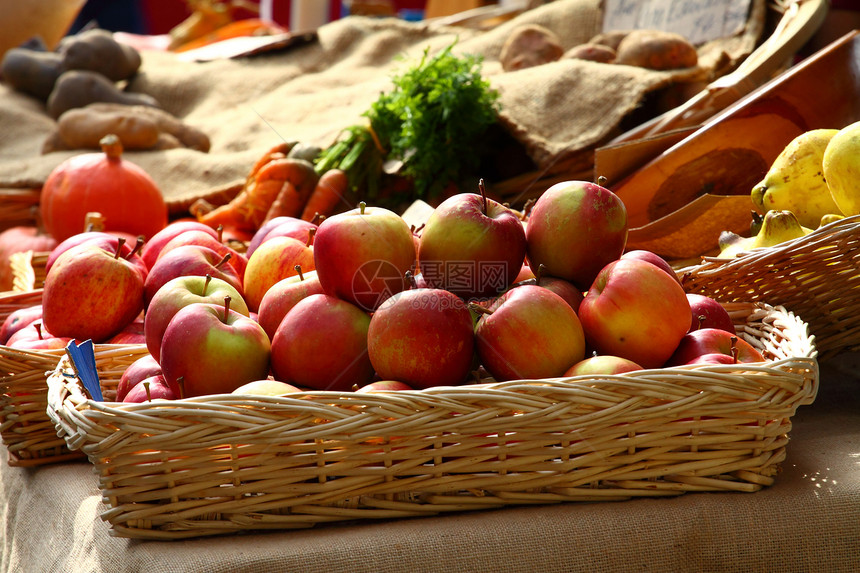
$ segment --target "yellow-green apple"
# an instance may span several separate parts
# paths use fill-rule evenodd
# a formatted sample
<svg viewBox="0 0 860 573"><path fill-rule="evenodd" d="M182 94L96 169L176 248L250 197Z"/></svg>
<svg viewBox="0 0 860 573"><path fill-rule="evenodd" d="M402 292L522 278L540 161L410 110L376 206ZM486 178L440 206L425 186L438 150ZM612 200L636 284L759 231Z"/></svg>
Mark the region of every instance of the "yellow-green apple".
<svg viewBox="0 0 860 573"><path fill-rule="evenodd" d="M481 315L475 328L476 346L482 365L497 380L550 378L561 376L574 364L583 359L585 351L583 329L576 314L567 302L550 290L534 285L523 285L506 291L488 307L472 305L473 309Z"/></svg>
<svg viewBox="0 0 860 573"><path fill-rule="evenodd" d="M145 343L151 355L157 360L159 359L163 337L168 325L175 314L181 309L193 303L223 304L226 297L230 297L230 310L249 317L249 310L239 291L230 282L208 275L204 276L190 275L177 277L167 282L156 292L147 309L144 320L144 333Z"/></svg>
<svg viewBox="0 0 860 573"><path fill-rule="evenodd" d="M13 310L4 320L2 326L0 326L0 344L6 344L9 339L14 333L23 328L42 318L42 304L37 304Z"/></svg>
<svg viewBox="0 0 860 573"><path fill-rule="evenodd" d="M110 233L98 231L88 231L71 236L60 243L50 252L46 261L45 272L49 272L57 258L68 249L83 244L95 245L113 253L119 248L120 256L138 266L145 280L148 268L138 253L144 244L141 237L126 237L119 233Z"/></svg>
<svg viewBox="0 0 860 573"><path fill-rule="evenodd" d="M230 297L225 297L225 304L193 303L178 310L169 323L165 330L160 350L160 361L164 376L168 383L178 383L184 397L229 393L247 382L267 378L269 371L271 345L268 337L259 324L250 318L230 308Z"/></svg>
<svg viewBox="0 0 860 573"><path fill-rule="evenodd" d="M529 217L526 233L529 264L533 269L544 263L549 275L565 279L571 282L582 291L586 291L602 268L622 255L626 244L628 231L627 214L624 204L613 192L598 184L584 181L567 181L552 185L536 201Z"/></svg>
<svg viewBox="0 0 860 573"><path fill-rule="evenodd" d="M630 360L616 356L595 354L578 362L572 366L565 372L564 376L569 377L583 375L611 375L644 369L640 365Z"/></svg>
<svg viewBox="0 0 860 573"><path fill-rule="evenodd" d="M181 398L178 389L178 385L168 383L162 374L156 374L142 380L130 389L124 397L122 401L126 403L140 403L152 401L157 399L168 400L175 400Z"/></svg>
<svg viewBox="0 0 860 573"><path fill-rule="evenodd" d="M200 245L189 244L176 247L165 253L159 258L150 270L145 282L144 301L147 310L155 294L169 281L180 276L196 276L203 277L207 275L223 280L229 284L238 292L244 296L243 282L237 271L229 263L233 256L228 253L223 255L211 249Z"/></svg>
<svg viewBox="0 0 860 573"><path fill-rule="evenodd" d="M379 380L355 389L355 392L360 393L388 392L395 391L414 390L414 388L403 382L396 380Z"/></svg>
<svg viewBox="0 0 860 573"><path fill-rule="evenodd" d="M411 231L402 217L387 209L367 206L362 202L358 208L326 218L319 226L314 239L314 262L321 285L326 293L352 303L367 311L375 310L384 300L408 287L405 272L412 270L415 260L415 251Z"/></svg>
<svg viewBox="0 0 860 573"><path fill-rule="evenodd" d="M646 261L655 265L662 269L680 283L680 280L672 266L668 262L667 260L652 251L641 249L634 249L623 253L620 258L625 259L633 258Z"/></svg>
<svg viewBox="0 0 860 573"><path fill-rule="evenodd" d="M132 388L143 380L153 376L162 374L162 370L160 365L156 359L150 354L145 354L135 360L126 368L121 376L116 389L116 401L121 402Z"/></svg>
<svg viewBox="0 0 860 573"><path fill-rule="evenodd" d="M526 250L525 233L516 212L487 197L481 184L481 194L461 193L448 198L438 205L427 221L420 238L418 259L421 273L430 287L448 290L467 300L474 298L484 298L497 295L513 284L524 263Z"/></svg>
<svg viewBox="0 0 860 573"><path fill-rule="evenodd" d="M272 339L272 372L275 379L303 387L319 390L350 391L354 385L361 386L370 382L374 374L367 350L370 315L354 304L333 296L322 294L315 294L307 297L297 303L285 316Z"/></svg>
<svg viewBox="0 0 860 573"><path fill-rule="evenodd" d="M138 265L120 257L120 248L112 253L94 244L82 244L69 249L59 256L45 278L42 298L44 326L55 336L69 337L101 343L110 338L135 319L143 310L144 278Z"/></svg>
<svg viewBox="0 0 860 573"><path fill-rule="evenodd" d="M182 220L170 223L147 241L141 251L141 257L148 268L152 268L160 253L164 246L177 236L185 231L194 230L200 231L209 234L213 238L218 239L218 234L213 228L200 222L191 220Z"/></svg>
<svg viewBox="0 0 860 573"><path fill-rule="evenodd" d="M368 334L368 353L372 364L378 376L383 379L398 380L418 389L462 384L470 373L474 347L474 337L472 316L464 301L449 291L429 288L402 291L389 298L372 314Z"/></svg>
<svg viewBox="0 0 860 573"><path fill-rule="evenodd" d="M6 346L21 350L35 350L62 349L74 338L68 337L57 337L48 332L43 326L41 321L37 320L14 333L7 341Z"/></svg>
<svg viewBox="0 0 860 573"><path fill-rule="evenodd" d="M145 344L144 323L143 316L140 315L112 337L105 342L108 344Z"/></svg>
<svg viewBox="0 0 860 573"><path fill-rule="evenodd" d="M264 242L269 239L280 236L287 236L307 243L310 230L315 231L318 226L314 223L293 217L281 216L266 221L255 234L249 244L245 254L249 258L253 255L254 251Z"/></svg>
<svg viewBox="0 0 860 573"><path fill-rule="evenodd" d="M287 312L301 300L313 294L325 294L315 271L304 273L297 264L297 274L279 281L270 287L263 296L257 312L257 320L272 340L277 329Z"/></svg>
<svg viewBox="0 0 860 573"><path fill-rule="evenodd" d="M247 257L243 254L223 243L217 238L213 238L209 232L201 230L188 230L177 235L166 243L162 248L156 260L162 258L173 249L183 245L198 245L208 247L223 257L226 253L231 255L228 261L229 265L235 269L236 273L240 280L244 280L245 271L247 264Z"/></svg>
<svg viewBox="0 0 860 573"><path fill-rule="evenodd" d="M302 391L301 389L291 384L271 379L264 379L249 382L233 390L233 394L255 395L262 396L281 396Z"/></svg>
<svg viewBox="0 0 860 573"><path fill-rule="evenodd" d="M704 328L689 332L680 340L673 354L666 360L665 365L671 367L690 363L700 357L709 354L721 354L736 358L737 362L745 363L765 361L762 354L748 342L734 334L721 329L713 328Z"/></svg>
<svg viewBox="0 0 860 573"><path fill-rule="evenodd" d="M726 309L717 301L711 297L704 295L692 293L687 293L687 297L690 304L692 316L690 331L697 330L703 328L718 328L726 331L733 335L736 332L732 318Z"/></svg>
<svg viewBox="0 0 860 573"><path fill-rule="evenodd" d="M651 263L634 259L621 259L609 263L598 274L589 288L579 308L579 314L589 347L598 353L617 356L631 360L645 368L658 368L671 356L681 339L689 331L691 314L689 302L681 285L664 271Z"/></svg>
<svg viewBox="0 0 860 573"><path fill-rule="evenodd" d="M314 270L314 262L313 231L310 231L304 242L291 237L284 236L274 237L263 242L249 258L244 283L244 295L249 308L254 311L258 311L262 300L267 291L280 280L297 275L296 266L306 271Z"/></svg>

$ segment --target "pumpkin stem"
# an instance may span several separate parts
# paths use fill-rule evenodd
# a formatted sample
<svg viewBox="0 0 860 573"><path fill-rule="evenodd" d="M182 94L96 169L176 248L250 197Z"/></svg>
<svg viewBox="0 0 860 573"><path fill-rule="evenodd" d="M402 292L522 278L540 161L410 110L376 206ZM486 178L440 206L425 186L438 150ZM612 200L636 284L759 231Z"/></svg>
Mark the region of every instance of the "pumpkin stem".
<svg viewBox="0 0 860 573"><path fill-rule="evenodd" d="M99 143L102 150L106 155L109 160L114 160L118 161L121 157L123 150L122 142L116 134L108 134L101 138Z"/></svg>

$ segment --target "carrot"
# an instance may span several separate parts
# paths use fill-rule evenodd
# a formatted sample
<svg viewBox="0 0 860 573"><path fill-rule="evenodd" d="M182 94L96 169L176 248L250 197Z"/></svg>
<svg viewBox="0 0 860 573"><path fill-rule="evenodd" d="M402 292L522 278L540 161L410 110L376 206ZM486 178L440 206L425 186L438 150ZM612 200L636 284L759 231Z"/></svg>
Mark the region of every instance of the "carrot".
<svg viewBox="0 0 860 573"><path fill-rule="evenodd" d="M348 178L346 172L337 168L332 168L321 175L304 208L300 218L306 221L311 221L317 216L327 217L333 213L339 202L343 201L348 187Z"/></svg>
<svg viewBox="0 0 860 573"><path fill-rule="evenodd" d="M280 201L275 211L291 213L293 217L298 217L305 202L317 184L318 177L311 163L304 160L284 157L274 159L263 165L239 194L227 204L199 216L198 220L213 227L218 224L234 224L239 227L257 229L267 220L267 216L273 209L273 203ZM285 193L285 183L290 183L295 193Z"/></svg>

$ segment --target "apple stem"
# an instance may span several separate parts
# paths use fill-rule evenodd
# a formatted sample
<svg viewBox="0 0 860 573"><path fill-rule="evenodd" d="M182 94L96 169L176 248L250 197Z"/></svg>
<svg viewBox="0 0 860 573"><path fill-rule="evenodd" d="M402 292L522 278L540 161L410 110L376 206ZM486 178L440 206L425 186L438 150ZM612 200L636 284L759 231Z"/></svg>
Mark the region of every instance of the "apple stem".
<svg viewBox="0 0 860 573"><path fill-rule="evenodd" d="M545 274L546 270L546 264L540 263L534 271L536 283L535 284L539 286L541 280Z"/></svg>
<svg viewBox="0 0 860 573"><path fill-rule="evenodd" d="M227 318L229 314L230 310L230 306L231 298L229 295L224 297L224 322L226 325L227 321Z"/></svg>
<svg viewBox="0 0 860 573"><path fill-rule="evenodd" d="M358 384L356 383L354 383L351 388L353 392L355 392L359 390L360 388Z"/></svg>
<svg viewBox="0 0 860 573"><path fill-rule="evenodd" d="M699 315L697 316L698 322L698 326L697 330L701 329L706 319L706 315Z"/></svg>
<svg viewBox="0 0 860 573"><path fill-rule="evenodd" d="M602 176L598 176L597 180L597 184L603 187L605 187L608 181L607 177L600 175Z"/></svg>
<svg viewBox="0 0 860 573"><path fill-rule="evenodd" d="M204 286L203 291L203 295L205 295L212 278L211 274L207 273L205 276Z"/></svg>
<svg viewBox="0 0 860 573"><path fill-rule="evenodd" d="M366 204L363 200L359 204L359 206L360 214L364 215L365 214Z"/></svg>
<svg viewBox="0 0 860 573"><path fill-rule="evenodd" d="M218 224L216 228L216 230L217 238L218 242L223 242L223 231L224 229L223 224Z"/></svg>
<svg viewBox="0 0 860 573"><path fill-rule="evenodd" d="M126 239L120 236L117 240L117 244L116 251L114 257L115 259L119 259L122 248L126 241Z"/></svg>
<svg viewBox="0 0 860 573"><path fill-rule="evenodd" d="M739 350L736 344L737 342L737 337L733 335L730 339L731 343L731 350L733 359L733 363L737 364L738 360Z"/></svg>
<svg viewBox="0 0 860 573"><path fill-rule="evenodd" d="M536 201L537 200L533 198L529 198L525 203L523 207L522 214L520 218L524 221L527 220Z"/></svg>
<svg viewBox="0 0 860 573"><path fill-rule="evenodd" d="M145 243L145 239L141 234L137 238L135 246L126 258L127 261L132 257L140 252Z"/></svg>
<svg viewBox="0 0 860 573"><path fill-rule="evenodd" d="M179 389L179 395L180 399L184 399L185 398L184 377L185 376L181 376L177 378L177 385Z"/></svg>
<svg viewBox="0 0 860 573"><path fill-rule="evenodd" d="M406 279L412 289L414 289L418 288L417 282L412 272L410 271L406 271L405 276Z"/></svg>
<svg viewBox="0 0 860 573"><path fill-rule="evenodd" d="M219 269L230 260L232 256L231 253L226 253L220 261L215 265L214 266Z"/></svg>
<svg viewBox="0 0 860 573"><path fill-rule="evenodd" d="M42 325L39 321L34 323L34 328L36 329L38 338L39 340L43 340Z"/></svg>
<svg viewBox="0 0 860 573"><path fill-rule="evenodd" d="M310 247L312 244L315 236L316 230L315 228L310 228L308 231L308 238L306 242L306 246Z"/></svg>
<svg viewBox="0 0 860 573"><path fill-rule="evenodd" d="M478 184L479 189L482 199L482 213L486 216L488 208L488 202L486 194L486 191L483 178L480 178Z"/></svg>
<svg viewBox="0 0 860 573"><path fill-rule="evenodd" d="M495 311L493 311L485 307L473 302L468 303L470 310L471 310L479 314L490 315Z"/></svg>
<svg viewBox="0 0 860 573"><path fill-rule="evenodd" d="M152 400L150 390L150 383L148 382L142 382L147 397L147 401L151 402Z"/></svg>
<svg viewBox="0 0 860 573"><path fill-rule="evenodd" d="M301 265L296 265L295 264L294 269L297 273L300 279L300 281L304 281L304 278L302 270Z"/></svg>
<svg viewBox="0 0 860 573"><path fill-rule="evenodd" d="M309 221L313 224L317 225L321 224L323 220L325 220L326 216L319 213L320 212L315 212L314 217Z"/></svg>
<svg viewBox="0 0 860 573"><path fill-rule="evenodd" d="M422 223L421 225L416 228L413 229L413 234L417 234L417 233L421 232L426 225L426 223Z"/></svg>

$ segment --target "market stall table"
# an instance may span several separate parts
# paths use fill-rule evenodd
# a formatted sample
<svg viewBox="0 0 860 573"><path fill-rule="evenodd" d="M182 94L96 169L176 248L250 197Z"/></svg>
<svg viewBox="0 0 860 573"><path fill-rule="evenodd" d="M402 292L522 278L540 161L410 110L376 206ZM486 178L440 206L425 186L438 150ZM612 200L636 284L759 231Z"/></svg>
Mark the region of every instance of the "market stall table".
<svg viewBox="0 0 860 573"><path fill-rule="evenodd" d="M83 461L34 468L0 467L3 549L0 559L1 571L154 571L443 571L781 571L860 571L860 354L844 354L821 364L821 384L815 404L799 408L794 418L786 458L774 485L754 493L688 493L678 497L509 508L434 517L349 523L289 531L164 542L113 538L99 515L104 509L90 463Z"/></svg>

